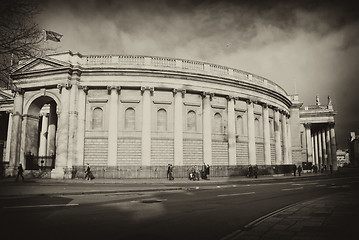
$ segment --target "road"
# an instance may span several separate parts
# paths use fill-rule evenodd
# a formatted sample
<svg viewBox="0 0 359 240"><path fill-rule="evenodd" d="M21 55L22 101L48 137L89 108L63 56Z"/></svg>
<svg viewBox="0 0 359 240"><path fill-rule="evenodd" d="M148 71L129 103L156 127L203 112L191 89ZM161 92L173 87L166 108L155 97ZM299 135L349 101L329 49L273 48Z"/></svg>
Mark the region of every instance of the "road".
<svg viewBox="0 0 359 240"><path fill-rule="evenodd" d="M47 196L25 196L21 198L15 198L9 197L0 199L1 207L0 213L2 221L2 234L17 239L30 237L40 239L161 239L226 239L231 233L248 228L257 220L261 220L291 205L342 192L357 192L359 188L359 177L353 176L348 176L337 178L309 179L292 179L288 181L246 184L233 182L229 184L189 190L154 192L105 193L85 195Z"/></svg>

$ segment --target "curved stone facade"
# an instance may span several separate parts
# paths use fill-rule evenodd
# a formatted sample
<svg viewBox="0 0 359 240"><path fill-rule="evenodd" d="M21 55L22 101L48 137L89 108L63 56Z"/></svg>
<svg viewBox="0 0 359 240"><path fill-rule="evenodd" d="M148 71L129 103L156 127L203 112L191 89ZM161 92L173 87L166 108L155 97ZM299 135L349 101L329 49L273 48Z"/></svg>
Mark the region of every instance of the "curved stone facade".
<svg viewBox="0 0 359 240"><path fill-rule="evenodd" d="M293 100L280 86L269 80L250 73L209 63L180 59L144 56L111 55L105 56L87 56L76 53L66 52L24 62L13 74L14 81L19 88L14 101L14 107L11 118L12 127L10 157L14 166L19 160L26 165L25 155L30 152L37 156L56 155L55 167L51 173L51 177L72 177L81 176L84 164L89 163L98 177L165 177L167 164L174 164L176 175L180 177L186 177L188 168L194 165L210 164L214 176L225 176L244 173L248 166L257 164L264 171L273 170L272 166L293 165L290 118L293 107Z"/></svg>

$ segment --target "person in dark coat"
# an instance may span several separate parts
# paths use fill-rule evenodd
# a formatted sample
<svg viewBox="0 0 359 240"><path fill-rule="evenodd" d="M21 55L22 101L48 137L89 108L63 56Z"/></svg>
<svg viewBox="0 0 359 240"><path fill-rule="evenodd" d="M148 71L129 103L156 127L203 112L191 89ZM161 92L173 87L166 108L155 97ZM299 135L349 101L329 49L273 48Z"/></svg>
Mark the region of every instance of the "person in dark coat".
<svg viewBox="0 0 359 240"><path fill-rule="evenodd" d="M170 165L169 168L169 180L174 180L174 172L173 174L174 167L171 163Z"/></svg>
<svg viewBox="0 0 359 240"><path fill-rule="evenodd" d="M250 178L254 177L253 176L253 167L250 165L248 169L248 173L249 171L248 176Z"/></svg>
<svg viewBox="0 0 359 240"><path fill-rule="evenodd" d="M20 175L22 179L22 181L24 181L23 172L24 171L21 162L18 167L18 170L17 174L15 182L16 181L17 182L19 178Z"/></svg>
<svg viewBox="0 0 359 240"><path fill-rule="evenodd" d="M171 164L168 164L167 173L167 179L169 179L170 172L171 166Z"/></svg>
<svg viewBox="0 0 359 240"><path fill-rule="evenodd" d="M90 181L91 179L92 181L93 177L89 164L88 163L85 171L85 179Z"/></svg>
<svg viewBox="0 0 359 240"><path fill-rule="evenodd" d="M298 165L298 175L301 176L302 169L301 165Z"/></svg>
<svg viewBox="0 0 359 240"><path fill-rule="evenodd" d="M296 173L297 169L296 165L293 165L293 168L292 168L294 176L296 176Z"/></svg>
<svg viewBox="0 0 359 240"><path fill-rule="evenodd" d="M256 164L253 169L253 173L255 178L257 178L258 174L258 167Z"/></svg>

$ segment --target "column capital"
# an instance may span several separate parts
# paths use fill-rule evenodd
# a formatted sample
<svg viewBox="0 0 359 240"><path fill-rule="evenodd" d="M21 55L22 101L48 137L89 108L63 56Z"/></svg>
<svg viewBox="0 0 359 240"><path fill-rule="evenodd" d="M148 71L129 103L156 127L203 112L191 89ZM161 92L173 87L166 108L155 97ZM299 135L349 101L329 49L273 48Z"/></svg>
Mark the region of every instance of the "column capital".
<svg viewBox="0 0 359 240"><path fill-rule="evenodd" d="M25 92L25 90L21 88L16 87L16 89L12 89L11 92L15 94L14 95L18 94L19 95L23 95Z"/></svg>
<svg viewBox="0 0 359 240"><path fill-rule="evenodd" d="M143 87L142 85L141 90L141 95L143 95L146 90L149 90L151 95L152 96L153 96L154 90L154 88L152 87L147 87L149 86Z"/></svg>
<svg viewBox="0 0 359 240"><path fill-rule="evenodd" d="M186 90L184 89L177 89L175 88L172 90L173 94L173 98L177 93L181 93L182 94L182 98L184 98L186 93Z"/></svg>
<svg viewBox="0 0 359 240"><path fill-rule="evenodd" d="M329 128L334 128L335 124L335 122L329 122L328 125Z"/></svg>
<svg viewBox="0 0 359 240"><path fill-rule="evenodd" d="M229 101L233 100L235 104L236 101L236 97L228 95L226 97L227 101Z"/></svg>
<svg viewBox="0 0 359 240"><path fill-rule="evenodd" d="M121 88L122 87L116 86L107 86L107 87L108 94L112 94L111 93L114 88L119 95Z"/></svg>
<svg viewBox="0 0 359 240"><path fill-rule="evenodd" d="M80 85L78 86L80 90L81 88L85 93L87 96L89 89L89 87L88 86L84 86Z"/></svg>
<svg viewBox="0 0 359 240"><path fill-rule="evenodd" d="M206 92L202 92L201 94L202 98L206 98L208 95L211 101L214 96L214 93Z"/></svg>
<svg viewBox="0 0 359 240"><path fill-rule="evenodd" d="M305 123L303 124L306 129L310 129L311 127L311 123Z"/></svg>

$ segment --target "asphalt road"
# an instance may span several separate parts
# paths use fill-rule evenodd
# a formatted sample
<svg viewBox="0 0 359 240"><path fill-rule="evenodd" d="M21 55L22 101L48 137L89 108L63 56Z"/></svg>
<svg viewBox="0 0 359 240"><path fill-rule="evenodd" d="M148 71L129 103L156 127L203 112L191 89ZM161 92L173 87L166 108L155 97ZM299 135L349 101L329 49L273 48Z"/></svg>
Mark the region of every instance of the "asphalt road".
<svg viewBox="0 0 359 240"><path fill-rule="evenodd" d="M194 239L227 239L230 234L240 229L250 228L254 222L284 208L302 202L341 192L359 191L359 177L353 176L348 176L341 178L304 179L267 183L237 184L201 189L186 190L165 192L113 193L84 195L48 196L33 196L29 195L22 198L4 198L0 200L1 207L0 214L2 220L1 229L2 236L7 236L13 239L27 238L38 239Z"/></svg>

